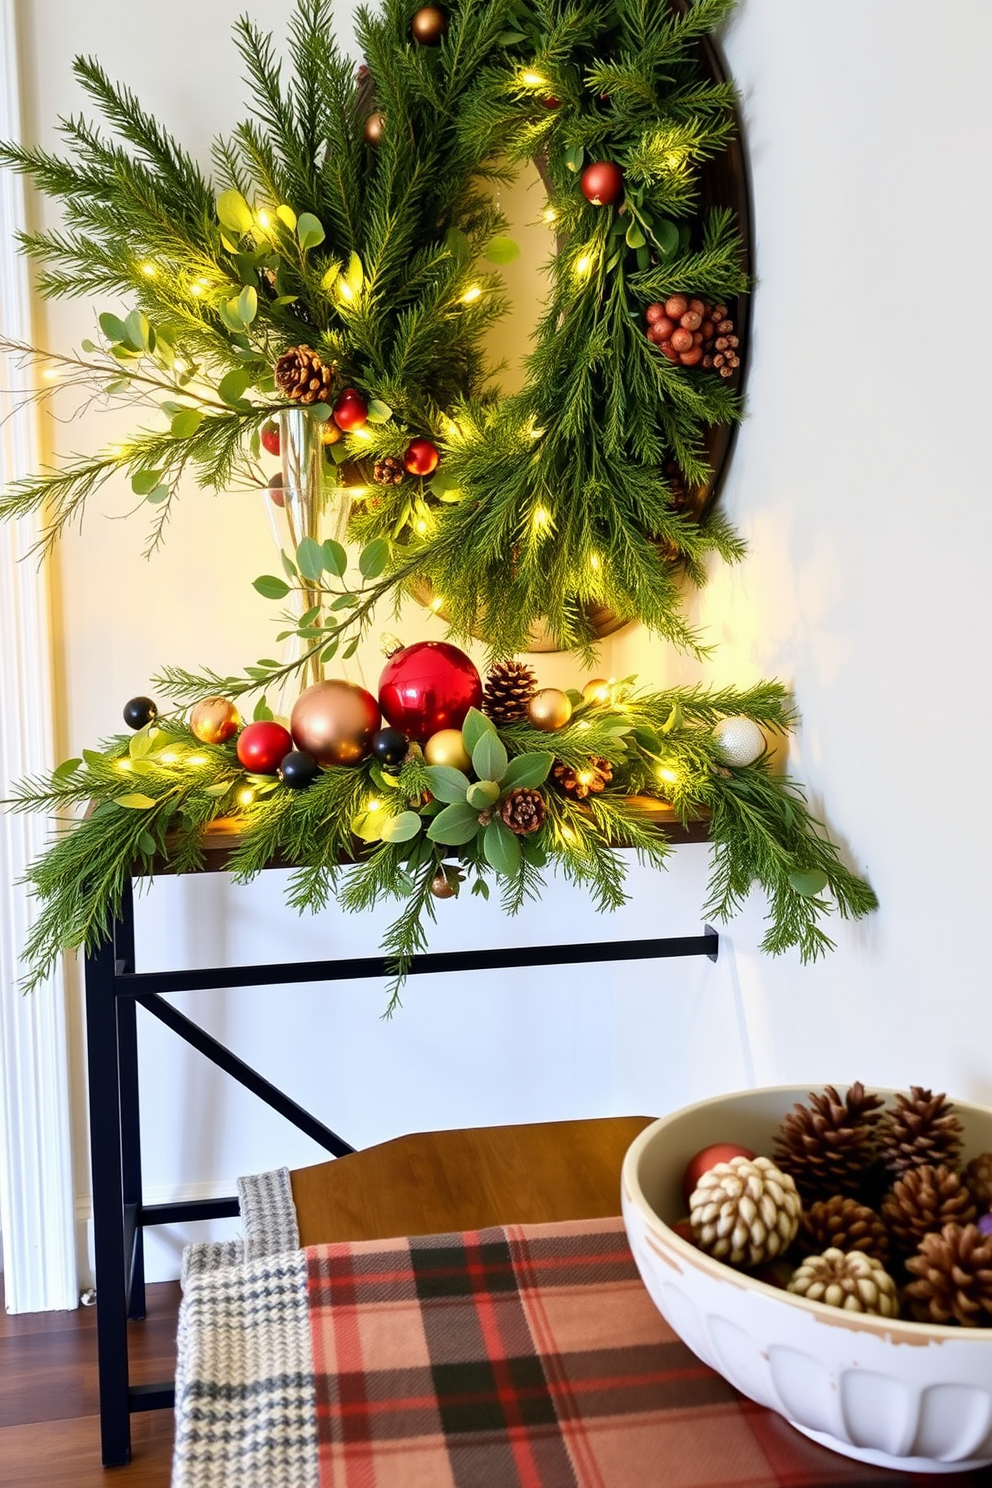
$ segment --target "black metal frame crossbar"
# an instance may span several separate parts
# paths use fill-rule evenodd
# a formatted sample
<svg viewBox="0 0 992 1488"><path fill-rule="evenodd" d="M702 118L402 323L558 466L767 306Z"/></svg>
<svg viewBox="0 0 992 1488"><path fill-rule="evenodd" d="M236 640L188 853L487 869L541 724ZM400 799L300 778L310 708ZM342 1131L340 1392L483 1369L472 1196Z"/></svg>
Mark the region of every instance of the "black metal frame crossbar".
<svg viewBox="0 0 992 1488"><path fill-rule="evenodd" d="M175 1402L172 1382L134 1386L129 1384L127 1322L145 1316L143 1229L148 1226L236 1216L240 1210L235 1196L146 1206L142 1197L136 1008L139 1004L211 1061L336 1157L356 1149L170 1004L164 995L172 992L308 982L352 981L389 975L390 968L383 957L241 966L194 971L136 972L132 892L128 884L120 917L106 942L87 958L85 971L87 1044L102 1462L109 1467L130 1461L130 1414L169 1407ZM702 935L660 939L422 954L413 959L411 974L482 970L695 956L718 959L718 933L707 925Z"/></svg>

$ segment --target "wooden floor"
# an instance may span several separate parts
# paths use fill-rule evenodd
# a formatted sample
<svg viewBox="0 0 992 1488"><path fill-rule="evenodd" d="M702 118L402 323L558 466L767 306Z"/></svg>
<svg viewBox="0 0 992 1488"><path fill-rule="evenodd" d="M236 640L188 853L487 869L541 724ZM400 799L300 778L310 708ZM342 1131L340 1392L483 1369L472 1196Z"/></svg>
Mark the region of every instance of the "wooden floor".
<svg viewBox="0 0 992 1488"><path fill-rule="evenodd" d="M116 1488L169 1488L173 1426L172 1410L132 1415L132 1463L108 1471L101 1466L96 1361L95 1308L8 1316L2 1308L2 1280L0 1276L0 1485L7 1488ZM131 1380L134 1384L170 1379L174 1376L176 1320L180 1293L178 1282L148 1286L148 1318L129 1324Z"/></svg>

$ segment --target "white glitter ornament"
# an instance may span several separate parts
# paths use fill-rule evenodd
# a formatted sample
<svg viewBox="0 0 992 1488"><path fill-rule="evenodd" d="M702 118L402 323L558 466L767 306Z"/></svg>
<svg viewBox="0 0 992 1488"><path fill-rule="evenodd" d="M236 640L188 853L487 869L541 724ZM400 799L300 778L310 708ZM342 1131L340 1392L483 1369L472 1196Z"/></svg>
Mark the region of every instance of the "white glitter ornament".
<svg viewBox="0 0 992 1488"><path fill-rule="evenodd" d="M713 735L722 762L729 766L742 767L754 763L765 750L766 740L759 726L750 718L743 716L723 718L713 729Z"/></svg>

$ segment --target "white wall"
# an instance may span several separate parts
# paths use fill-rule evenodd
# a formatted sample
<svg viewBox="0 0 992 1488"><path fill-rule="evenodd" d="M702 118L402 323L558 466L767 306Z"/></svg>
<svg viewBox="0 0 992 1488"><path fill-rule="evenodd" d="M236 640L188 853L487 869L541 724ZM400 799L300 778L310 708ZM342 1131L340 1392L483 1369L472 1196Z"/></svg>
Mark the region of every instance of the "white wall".
<svg viewBox="0 0 992 1488"><path fill-rule="evenodd" d="M726 45L744 93L756 204L758 268L748 421L739 442L725 503L752 545L744 567L718 571L694 611L720 649L707 675L720 682L778 674L793 685L804 722L794 744L794 769L883 900L880 914L863 926L836 925L837 952L813 969L757 956L764 910L757 898L724 938L720 960L412 982L395 1020L381 1023L382 988L369 985L205 993L182 1003L356 1145L420 1127L670 1108L698 1096L754 1082L863 1078L896 1085L923 1081L978 1100L992 1093L981 1046L989 1031L981 985L982 836L988 810L975 745L985 718L966 704L984 638L986 532L980 331L990 222L982 180L989 136L982 67L992 41L992 10L981 1L744 0ZM187 495L163 556L140 560L141 520L109 521L131 504L126 489L109 494L56 559L62 746L66 754L119 727L119 707L166 661L233 668L270 649L269 607L248 586L271 563L268 530L254 497ZM68 73L72 54L93 50L203 157L209 137L239 115L241 92L228 32L243 0L151 4L27 0L20 6L30 123L47 144L55 116L80 106ZM319 1160L316 1148L157 1031L142 1026L148 1198L226 1186L237 1172ZM374 948L378 923L333 915L303 922L281 908L278 873L237 891L220 879L162 882L140 906L138 966L312 956ZM622 914L598 923L562 888L514 925L476 901L443 905L434 946L696 932L705 889L706 848L685 847L667 876L633 872L634 902ZM606 648L602 670L660 680L697 675L687 663L633 629ZM93 323L89 306L59 303L39 314L38 335L57 347L77 343ZM84 1211L88 1194L79 1009L75 1009L77 1190ZM115 433L87 420L51 429L55 450L85 449ZM568 657L538 661L546 683L577 679ZM180 1235L159 1240L152 1274L172 1272ZM441 633L414 611L401 627L407 640ZM290 4L248 7L278 31Z"/></svg>

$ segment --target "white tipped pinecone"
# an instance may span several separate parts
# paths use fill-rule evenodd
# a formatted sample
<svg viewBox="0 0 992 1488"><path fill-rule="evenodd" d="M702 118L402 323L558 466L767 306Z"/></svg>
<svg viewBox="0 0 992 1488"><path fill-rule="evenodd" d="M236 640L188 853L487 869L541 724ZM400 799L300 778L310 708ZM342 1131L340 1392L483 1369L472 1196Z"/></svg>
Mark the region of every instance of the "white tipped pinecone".
<svg viewBox="0 0 992 1488"><path fill-rule="evenodd" d="M797 1232L801 1211L801 1201L793 1179L779 1170L770 1159L735 1157L728 1162L717 1164L702 1175L690 1199L690 1216L694 1237L699 1247L715 1258L736 1265L755 1266L775 1258L791 1244Z"/></svg>
<svg viewBox="0 0 992 1488"><path fill-rule="evenodd" d="M788 1284L788 1290L807 1299L849 1311L891 1317L899 1314L899 1300L894 1282L876 1258L861 1251L845 1252L831 1246L819 1256L810 1257L797 1268Z"/></svg>

